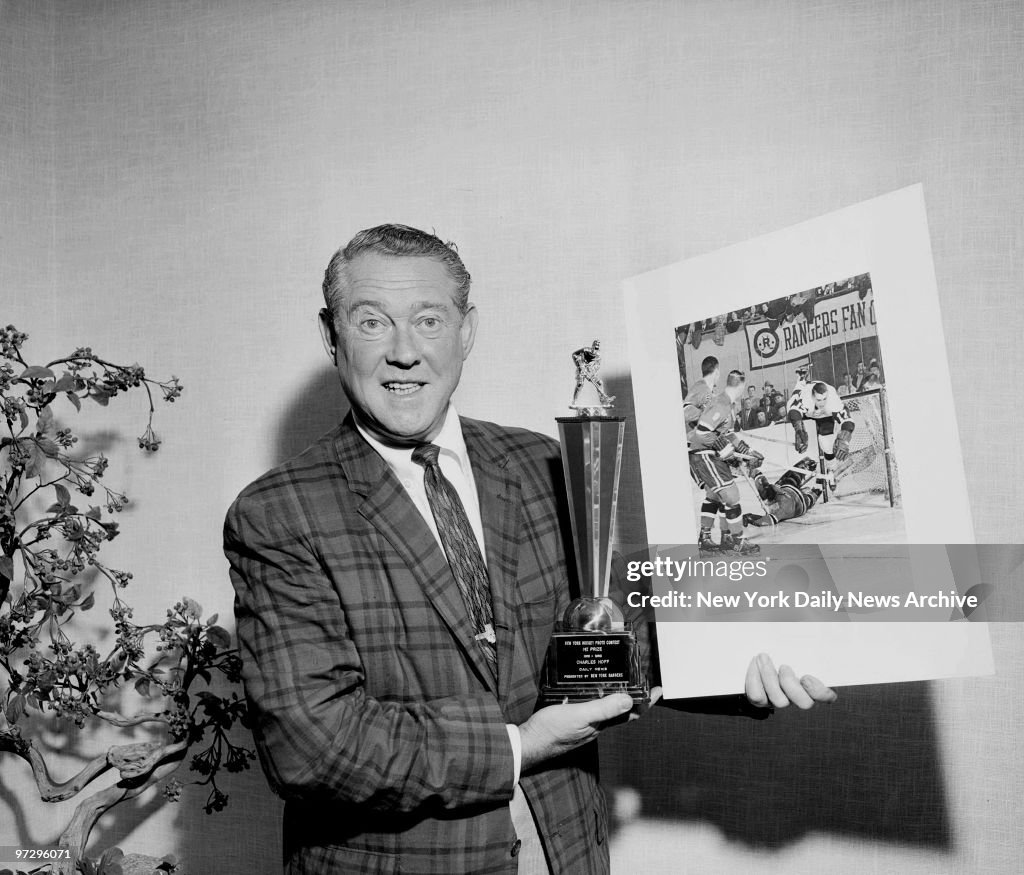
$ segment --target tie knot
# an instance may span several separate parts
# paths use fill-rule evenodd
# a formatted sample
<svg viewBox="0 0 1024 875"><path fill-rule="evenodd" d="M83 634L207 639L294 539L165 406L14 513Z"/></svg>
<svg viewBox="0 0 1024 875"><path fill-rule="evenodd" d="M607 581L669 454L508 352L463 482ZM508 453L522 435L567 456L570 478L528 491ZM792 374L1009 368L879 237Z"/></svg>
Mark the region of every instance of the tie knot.
<svg viewBox="0 0 1024 875"><path fill-rule="evenodd" d="M437 445L431 444L423 444L414 448L412 455L412 461L426 468L437 465L440 449Z"/></svg>

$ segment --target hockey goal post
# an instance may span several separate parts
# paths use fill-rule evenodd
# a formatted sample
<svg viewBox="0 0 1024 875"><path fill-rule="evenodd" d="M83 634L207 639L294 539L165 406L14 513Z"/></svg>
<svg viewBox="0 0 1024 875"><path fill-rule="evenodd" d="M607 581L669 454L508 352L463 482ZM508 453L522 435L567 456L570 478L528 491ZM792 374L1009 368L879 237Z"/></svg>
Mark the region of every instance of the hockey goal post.
<svg viewBox="0 0 1024 875"><path fill-rule="evenodd" d="M859 495L876 495L884 497L892 508L900 503L901 495L886 390L878 388L847 395L843 399L847 412L855 424L847 458L835 466L836 482L834 497L838 499Z"/></svg>

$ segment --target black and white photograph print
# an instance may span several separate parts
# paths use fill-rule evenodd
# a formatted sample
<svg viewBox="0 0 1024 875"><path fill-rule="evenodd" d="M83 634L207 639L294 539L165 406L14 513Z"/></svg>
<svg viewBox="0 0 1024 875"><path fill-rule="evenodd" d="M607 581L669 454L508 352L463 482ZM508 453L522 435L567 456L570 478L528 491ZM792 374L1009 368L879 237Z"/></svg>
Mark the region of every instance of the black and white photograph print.
<svg viewBox="0 0 1024 875"><path fill-rule="evenodd" d="M905 541L896 449L885 383L885 368L870 272L864 272L675 327L676 350L696 513L700 518L699 542L708 553L723 552L738 536L752 544L807 542L826 543L888 543Z"/></svg>

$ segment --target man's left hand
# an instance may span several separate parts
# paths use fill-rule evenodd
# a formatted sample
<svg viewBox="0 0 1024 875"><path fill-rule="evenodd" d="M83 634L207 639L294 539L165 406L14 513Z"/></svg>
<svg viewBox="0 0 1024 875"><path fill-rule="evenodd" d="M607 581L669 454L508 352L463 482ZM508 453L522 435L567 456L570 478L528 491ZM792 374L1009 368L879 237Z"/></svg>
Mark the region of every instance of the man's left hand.
<svg viewBox="0 0 1024 875"><path fill-rule="evenodd" d="M808 709L819 703L826 704L834 702L838 697L836 692L811 675L798 678L791 667L783 664L777 671L769 655L762 653L753 658L747 670L745 682L745 695L749 702L756 707L766 708L770 707L783 708L793 704L802 709Z"/></svg>

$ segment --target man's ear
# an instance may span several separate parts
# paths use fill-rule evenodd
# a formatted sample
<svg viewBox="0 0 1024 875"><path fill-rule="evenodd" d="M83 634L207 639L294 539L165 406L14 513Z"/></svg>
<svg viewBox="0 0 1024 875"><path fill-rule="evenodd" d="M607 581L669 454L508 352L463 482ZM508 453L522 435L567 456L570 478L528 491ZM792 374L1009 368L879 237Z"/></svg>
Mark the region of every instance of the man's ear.
<svg viewBox="0 0 1024 875"><path fill-rule="evenodd" d="M319 311L319 328L325 350L333 363L336 359L337 343L337 334L333 319L329 311L325 307Z"/></svg>
<svg viewBox="0 0 1024 875"><path fill-rule="evenodd" d="M474 344L476 331L478 324L478 313L474 305L470 305L463 319L460 331L463 348L463 361L467 358Z"/></svg>

